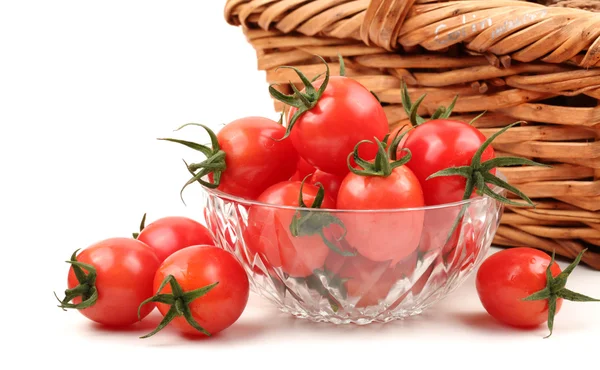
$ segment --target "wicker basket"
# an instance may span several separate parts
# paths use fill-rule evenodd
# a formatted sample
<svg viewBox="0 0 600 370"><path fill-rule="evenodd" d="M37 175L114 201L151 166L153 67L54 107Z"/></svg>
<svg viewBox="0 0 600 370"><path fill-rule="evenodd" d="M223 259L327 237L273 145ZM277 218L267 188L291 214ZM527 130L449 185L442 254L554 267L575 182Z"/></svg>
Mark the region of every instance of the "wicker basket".
<svg viewBox="0 0 600 370"><path fill-rule="evenodd" d="M582 260L588 265L600 270L600 140L600 12L600 0L549 0L543 1L485 0L442 1L434 0L227 0L224 17L232 25L240 26L257 53L258 69L266 71L267 82L283 84L282 92L291 93L288 82L302 86L293 71L275 68L282 65L295 65L311 78L325 70L315 55L323 56L330 62L332 72L337 71L337 54L344 56L347 75L359 81L378 95L382 102L391 126L408 123L400 98L401 80L408 84L411 98L428 93L419 113L425 117L440 105L448 105L456 94L460 95L452 118L470 120L483 111L488 112L475 124L488 136L507 124L522 120L528 123L513 128L498 138L494 146L499 155L516 155L551 164L552 168L530 167L504 168L508 180L537 202L537 208L507 208L494 243L503 246L531 246L572 259L584 248L589 248ZM280 111L283 107L275 103L275 108Z"/></svg>

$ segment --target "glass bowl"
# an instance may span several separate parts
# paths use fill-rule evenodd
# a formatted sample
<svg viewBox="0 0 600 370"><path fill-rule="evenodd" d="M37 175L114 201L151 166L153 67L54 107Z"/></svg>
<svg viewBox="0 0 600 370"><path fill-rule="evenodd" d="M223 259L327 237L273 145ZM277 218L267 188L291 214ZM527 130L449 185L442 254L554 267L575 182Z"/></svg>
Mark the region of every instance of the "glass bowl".
<svg viewBox="0 0 600 370"><path fill-rule="evenodd" d="M419 208L378 210L334 210L279 206L245 200L202 186L205 219L214 234L216 244L235 255L246 270L253 291L276 305L281 311L318 322L367 324L373 322L387 322L418 314L445 297L462 284L486 255L496 232L504 206L493 198L482 196L456 203ZM504 196L505 190L496 187L495 192Z"/></svg>

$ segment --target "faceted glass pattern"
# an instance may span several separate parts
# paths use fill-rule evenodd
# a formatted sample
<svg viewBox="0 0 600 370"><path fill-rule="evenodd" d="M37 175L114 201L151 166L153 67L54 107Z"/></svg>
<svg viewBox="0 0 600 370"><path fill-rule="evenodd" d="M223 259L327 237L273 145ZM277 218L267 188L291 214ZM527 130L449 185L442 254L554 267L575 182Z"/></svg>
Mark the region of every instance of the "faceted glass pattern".
<svg viewBox="0 0 600 370"><path fill-rule="evenodd" d="M281 310L295 316L322 322L367 324L373 322L385 322L418 314L446 296L458 287L480 263L490 247L503 210L503 204L489 197L477 197L465 202L448 205L405 210L354 211L320 210L265 205L232 197L214 190L203 188L204 215L218 245L236 256L248 274L252 290L273 303Z"/></svg>

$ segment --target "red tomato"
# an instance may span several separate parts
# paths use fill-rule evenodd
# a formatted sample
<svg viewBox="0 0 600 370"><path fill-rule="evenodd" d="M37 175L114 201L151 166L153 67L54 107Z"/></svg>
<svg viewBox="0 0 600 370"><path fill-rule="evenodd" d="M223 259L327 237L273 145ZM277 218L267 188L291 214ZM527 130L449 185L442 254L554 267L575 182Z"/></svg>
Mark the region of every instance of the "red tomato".
<svg viewBox="0 0 600 370"><path fill-rule="evenodd" d="M504 249L492 255L483 262L476 275L476 288L480 299L484 307L491 316L506 324L518 327L535 327L547 321L548 317L548 300L532 301L523 301L522 299L546 287L546 270L551 261L551 257L539 250L523 247ZM559 265L554 262L551 267L552 276L556 277L561 271ZM563 301L560 297L556 302L556 311L558 314Z"/></svg>
<svg viewBox="0 0 600 370"><path fill-rule="evenodd" d="M247 117L233 121L221 129L216 136L220 150L225 153L225 168L221 173L220 182L218 189L228 194L249 199L254 199L270 186L281 181L287 180L294 174L298 160L298 155L289 140L280 140L285 134L285 127L270 119L259 117ZM203 168L201 164L190 164L189 169L199 170ZM214 172L210 172L209 177L210 183L214 183ZM218 156L214 143L212 156ZM222 163L222 159L214 161L210 164Z"/></svg>
<svg viewBox="0 0 600 370"><path fill-rule="evenodd" d="M65 308L80 308L77 306L92 304L88 307L78 311L91 320L109 326L125 326L135 323L146 316L155 308L151 303L142 309L138 319L138 307L146 299L153 295L152 281L155 273L160 264L159 260L153 250L142 242L127 238L112 238L101 241L90 246L77 255L75 260L93 267L94 271L74 266L70 268L68 275L68 289L65 293L66 297L61 306ZM69 291L79 286L84 286L85 292L70 299ZM75 270L79 270L81 281L76 274ZM97 298L93 297L93 291L97 291Z"/></svg>
<svg viewBox="0 0 600 370"><path fill-rule="evenodd" d="M466 123L457 121L441 119L428 121L416 127L410 131L403 146L411 151L412 159L406 164L414 173L422 186L426 205L436 205L456 202L463 199L466 186L466 178L459 176L438 177L427 180L429 176L441 170L453 167L470 165L474 155L486 140L485 136L474 127ZM493 148L490 146L485 149L481 158L481 162L494 158L495 154ZM495 168L489 172L495 174Z"/></svg>
<svg viewBox="0 0 600 370"><path fill-rule="evenodd" d="M230 253L220 248L209 245L200 245L186 248L174 253L165 260L156 272L154 280L154 290L158 295L173 294L172 280L159 291L160 285L171 275L183 292L183 297L175 294L173 298L182 300L184 306L188 307L193 320L204 332L193 326L184 315L176 315L169 323L183 333L191 335L213 335L226 329L237 321L245 309L249 296L249 283L246 273L235 257ZM186 294L205 287L202 295L186 303ZM163 303L156 303L157 307L163 316L168 317L171 305ZM150 336L156 333L159 329L145 336Z"/></svg>
<svg viewBox="0 0 600 370"><path fill-rule="evenodd" d="M159 219L143 227L137 238L140 241L145 243L153 249L161 262L173 253L179 250L193 245L208 244L213 244L213 238L211 233L205 226L194 220L186 217L174 216Z"/></svg>
<svg viewBox="0 0 600 370"><path fill-rule="evenodd" d="M290 180L293 181L301 181L307 176L315 173L316 169L305 160L301 157L300 157L298 162L297 164L296 171Z"/></svg>
<svg viewBox="0 0 600 370"><path fill-rule="evenodd" d="M358 299L355 307L364 307L377 305L379 300L384 299L387 295L395 282L391 269L389 269L389 262L378 262L372 261L360 255L348 257L342 257L333 253L331 259L327 264L331 267L340 261L341 263L335 276L342 281L347 295L349 299Z"/></svg>
<svg viewBox="0 0 600 370"><path fill-rule="evenodd" d="M296 210L266 206L254 205L250 209L248 216L248 224L246 240L248 247L251 251L264 257L272 267L280 267L289 275L295 277L305 277L311 275L315 269L322 267L329 252L329 248L318 234L298 236L293 236L290 230L290 225L295 216ZM307 207L311 207L319 190L316 186L296 181L289 181L277 184L271 187L258 197L258 202L269 204L295 207L299 206L299 197L301 186L303 200ZM329 197L325 195L321 208L334 208L335 204Z"/></svg>
<svg viewBox="0 0 600 370"><path fill-rule="evenodd" d="M333 201L336 201L339 190L343 177L338 176L327 173L320 170L316 170L310 179L310 183L315 185L319 183L322 184L325 190L325 194L330 196Z"/></svg>
<svg viewBox="0 0 600 370"><path fill-rule="evenodd" d="M347 158L359 141L364 140L371 140L375 137L382 141L389 128L387 118L381 105L368 89L353 79L341 76L331 76L323 94L311 109L300 115L291 129L290 138L298 153L311 165L325 172L342 176L348 173ZM361 146L361 157L369 159L373 158L377 152L377 146L373 144ZM320 78L314 85L314 89L319 89L325 80ZM297 108L291 107L289 113L290 121L296 112Z"/></svg>
<svg viewBox="0 0 600 370"><path fill-rule="evenodd" d="M339 216L345 225L347 230L346 238L351 246L364 256L374 261L390 261L394 264L413 253L418 248L425 212L416 210L408 211L375 212L371 213L361 212L352 212L344 213ZM401 166L394 169L390 175L386 177L357 175L351 172L344 178L338 194L337 209L356 210L372 210L423 207L423 193L416 177L408 167Z"/></svg>

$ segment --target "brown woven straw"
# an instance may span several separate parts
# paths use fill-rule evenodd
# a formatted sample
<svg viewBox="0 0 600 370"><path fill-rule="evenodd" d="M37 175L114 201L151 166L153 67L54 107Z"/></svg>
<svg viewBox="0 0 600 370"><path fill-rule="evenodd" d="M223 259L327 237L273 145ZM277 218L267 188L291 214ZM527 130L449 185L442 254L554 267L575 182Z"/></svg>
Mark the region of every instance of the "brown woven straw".
<svg viewBox="0 0 600 370"><path fill-rule="evenodd" d="M516 155L551 164L551 168L529 167L504 168L507 179L539 204L536 208L507 208L495 241L496 245L537 247L572 259L584 248L589 248L582 261L600 270L600 140L600 12L600 0L543 0L539 1L491 0L438 1L432 0L228 0L224 14L230 24L240 26L257 53L258 69L266 71L267 83L280 83L282 92L291 93L290 82L302 88L299 78L293 71L275 68L284 65L295 65L311 78L325 70L317 55L327 58L332 72L338 71L337 54L344 56L347 76L354 78L376 93L382 102L391 127L408 123L407 116L401 104L400 89L402 79L409 85L409 93L414 99L427 92L419 114L425 116L432 114L439 105L447 106L458 93L459 99L454 109L453 119L470 120L482 112L488 112L474 124L489 136L508 124L521 120L527 122L501 135L493 145L499 155ZM284 108L275 102L275 110Z"/></svg>

